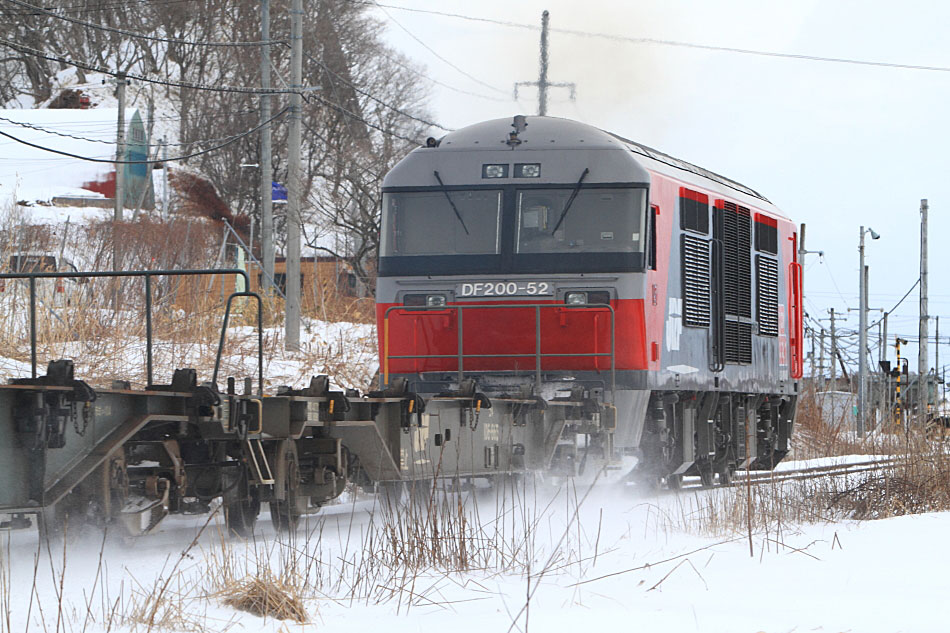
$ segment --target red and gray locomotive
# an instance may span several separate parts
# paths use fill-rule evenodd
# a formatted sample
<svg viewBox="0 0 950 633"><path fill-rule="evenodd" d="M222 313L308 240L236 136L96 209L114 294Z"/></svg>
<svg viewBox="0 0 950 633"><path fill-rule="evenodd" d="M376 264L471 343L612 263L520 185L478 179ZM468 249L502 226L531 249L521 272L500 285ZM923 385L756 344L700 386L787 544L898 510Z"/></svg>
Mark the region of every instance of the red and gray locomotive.
<svg viewBox="0 0 950 633"><path fill-rule="evenodd" d="M382 382L421 396L430 410L418 413L402 441L402 470L411 479L413 464L437 464L441 474L483 474L526 469L578 475L596 460L611 469L636 455L636 474L676 486L684 475L699 475L705 483L728 481L736 468L772 468L788 451L802 369L802 272L797 257L797 227L761 194L728 178L593 127L561 118L520 116L473 125L429 141L402 160L384 179L378 284L376 295ZM471 403L449 416L431 406L441 399Z"/></svg>

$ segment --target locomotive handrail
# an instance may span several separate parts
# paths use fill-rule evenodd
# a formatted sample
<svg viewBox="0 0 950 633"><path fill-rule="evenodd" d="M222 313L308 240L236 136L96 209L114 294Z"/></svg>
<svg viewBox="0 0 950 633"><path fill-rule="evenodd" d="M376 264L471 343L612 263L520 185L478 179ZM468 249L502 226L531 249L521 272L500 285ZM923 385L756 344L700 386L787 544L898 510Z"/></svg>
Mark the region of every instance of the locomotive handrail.
<svg viewBox="0 0 950 633"><path fill-rule="evenodd" d="M465 309L518 309L533 308L535 313L535 383L540 390L541 382L541 359L549 357L610 357L611 387L611 399L616 389L616 361L615 310L610 304L574 304L556 303L534 304L500 304L492 303L437 306L390 306L385 310L383 318L383 384L388 385L390 359L426 359L455 358L458 362L457 376L460 382L464 376L463 362L465 358L522 358L531 354L500 353L496 354L463 354L463 313ZM541 331L540 312L542 308L556 308L580 310L587 309L606 309L610 315L610 352L570 353L541 353ZM390 312L397 310L411 312L443 312L455 309L458 315L458 350L456 354L443 354L389 355L389 324Z"/></svg>
<svg viewBox="0 0 950 633"><path fill-rule="evenodd" d="M35 272L0 273L0 279L29 279L30 297L30 324L31 366L32 378L37 378L36 307L36 279L85 278L145 277L146 339L147 367L147 389L153 385L152 318L151 277L158 276L238 275L244 277L245 288L250 288L250 277L244 269L233 269L188 269L174 270L166 269L131 271ZM262 365L262 344L259 350L259 365Z"/></svg>

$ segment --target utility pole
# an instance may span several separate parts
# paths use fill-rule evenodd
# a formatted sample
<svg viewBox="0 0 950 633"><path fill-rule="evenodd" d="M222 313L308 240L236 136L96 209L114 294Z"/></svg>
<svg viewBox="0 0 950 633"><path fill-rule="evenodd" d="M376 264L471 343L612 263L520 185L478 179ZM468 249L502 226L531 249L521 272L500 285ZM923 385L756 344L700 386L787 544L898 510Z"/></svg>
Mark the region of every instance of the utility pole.
<svg viewBox="0 0 950 633"><path fill-rule="evenodd" d="M542 14L542 24L540 46L540 68L538 82L516 82L514 88L514 99L518 100L518 90L520 86L536 86L538 90L538 116L547 116L547 103L548 87L564 87L569 88L571 101L576 98L576 84L569 82L549 82L548 77L548 31L549 13L546 9Z"/></svg>
<svg viewBox="0 0 950 633"><path fill-rule="evenodd" d="M302 79L302 0L292 0L291 15L291 80L290 113L288 162L287 244L286 251L285 350L296 351L300 349L301 290L300 277L301 237L300 233L302 193L301 162L301 101Z"/></svg>
<svg viewBox="0 0 950 633"><path fill-rule="evenodd" d="M863 438L864 434L866 403L867 360L866 356L867 344L867 269L865 265L865 226L860 226L859 253L859 281L860 285L859 302L859 347L858 352L859 360L858 412L856 424L858 437Z"/></svg>
<svg viewBox="0 0 950 633"><path fill-rule="evenodd" d="M163 189L162 212L162 217L167 220L168 216L169 187L168 182L168 146L165 138L163 136L162 143L162 173Z"/></svg>
<svg viewBox="0 0 950 633"><path fill-rule="evenodd" d="M935 369L935 377L939 377L940 368L939 355L939 316L935 316L935 361L934 365Z"/></svg>
<svg viewBox="0 0 950 633"><path fill-rule="evenodd" d="M920 302L919 315L918 388L918 422L922 422L922 417L925 411L925 400L929 400L927 389L925 385L929 371L928 356L928 327L929 323L928 308L928 199L922 199L920 205Z"/></svg>
<svg viewBox="0 0 950 633"><path fill-rule="evenodd" d="M820 380L823 391L825 389L824 376L825 343L825 331L823 326L820 331L819 367Z"/></svg>
<svg viewBox="0 0 950 633"><path fill-rule="evenodd" d="M271 117L271 95L267 93L271 87L270 58L270 47L268 43L270 39L270 0L262 0L261 8L262 32L262 42L266 42L261 47L261 81L262 91L260 102L262 128L261 135L260 184L261 206L261 256L264 270L261 287L267 289L271 288L274 271L274 254L272 184L273 180L272 161L271 126L267 122Z"/></svg>
<svg viewBox="0 0 950 633"><path fill-rule="evenodd" d="M887 344L888 336L887 332L888 326L888 312L884 312L882 320L882 330L880 347L879 360L883 361L887 360Z"/></svg>
<svg viewBox="0 0 950 633"><path fill-rule="evenodd" d="M813 387L814 389L815 381L815 370L816 348L815 332L814 329L811 329L810 334L811 351L810 358L810 375Z"/></svg>
<svg viewBox="0 0 950 633"><path fill-rule="evenodd" d="M830 315L830 361L831 365L830 369L831 379L831 391L837 391L836 361L837 355L837 344L835 320L835 308L829 309Z"/></svg>
<svg viewBox="0 0 950 633"><path fill-rule="evenodd" d="M859 438L864 438L866 412L867 408L867 356L868 344L867 340L868 282L868 270L865 264L865 234L869 233L874 241L881 236L869 227L861 226L859 242L859 282L860 286L859 301L859 370L857 432Z"/></svg>
<svg viewBox="0 0 950 633"><path fill-rule="evenodd" d="M895 342L897 370L895 402L896 404L896 423L898 427L903 426L903 411L902 388L902 378L901 343L907 344L907 341L902 339L898 335Z"/></svg>
<svg viewBox="0 0 950 633"><path fill-rule="evenodd" d="M116 75L118 107L116 152L114 210L113 239L113 270L119 270L121 260L116 232L117 224L123 220L124 198L124 173L125 167L124 163L126 154L125 143L125 118L126 86L127 82L125 72L119 71Z"/></svg>

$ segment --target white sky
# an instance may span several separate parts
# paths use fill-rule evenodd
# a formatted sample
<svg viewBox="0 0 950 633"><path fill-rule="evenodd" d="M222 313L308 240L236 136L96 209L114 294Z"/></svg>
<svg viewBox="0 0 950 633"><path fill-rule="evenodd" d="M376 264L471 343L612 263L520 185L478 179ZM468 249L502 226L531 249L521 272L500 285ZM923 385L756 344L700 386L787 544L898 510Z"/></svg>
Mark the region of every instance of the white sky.
<svg viewBox="0 0 950 633"><path fill-rule="evenodd" d="M823 264L815 254L806 258L806 308L813 318L827 318L827 310L858 307L858 225L872 226L882 238L867 245L870 285L869 307L890 309L918 278L920 198L930 199L930 313L943 316L943 341L950 335L950 291L939 273L950 265L950 249L942 247L948 236L950 197L944 141L949 133L950 73L882 68L765 57L590 38L551 31L549 80L577 83L577 102L571 102L565 89L554 89L549 95L549 114L577 119L634 139L742 182L764 194L797 222L807 223L807 248L826 251ZM950 49L940 26L950 22L950 3L916 0L901 3L801 0L796 2L655 0L629 2L590 0L439 2L420 0L380 0L387 4L539 25L542 10L551 10L551 27L760 50L932 66L950 66ZM487 119L536 112L536 90L524 88L518 105L510 98L514 81L537 80L539 32L388 8L375 10L389 24L388 39L395 48L425 67L425 73L439 82L502 101L472 96L432 84L429 104L436 121L453 128ZM889 332L917 337L918 296L916 290L889 320ZM495 89L475 82L441 60L406 33L406 29L455 66ZM940 365L950 364L950 345L942 347ZM916 369L916 345L904 347ZM857 329L857 312L841 327ZM869 337L876 348L877 329ZM869 323L881 315L871 311Z"/></svg>

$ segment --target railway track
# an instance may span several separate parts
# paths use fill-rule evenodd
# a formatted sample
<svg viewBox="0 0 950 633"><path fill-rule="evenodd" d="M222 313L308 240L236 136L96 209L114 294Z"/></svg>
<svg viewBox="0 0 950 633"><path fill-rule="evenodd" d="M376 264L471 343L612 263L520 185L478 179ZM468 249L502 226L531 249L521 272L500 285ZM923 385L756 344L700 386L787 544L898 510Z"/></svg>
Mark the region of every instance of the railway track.
<svg viewBox="0 0 950 633"><path fill-rule="evenodd" d="M737 471L730 486L755 485L810 479L821 477L849 475L882 470L899 464L902 458L898 456L852 463L810 467L780 471ZM714 488L718 486L703 486L699 481L698 477L692 477L684 480L681 490L698 490Z"/></svg>

